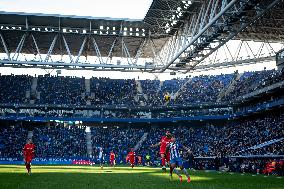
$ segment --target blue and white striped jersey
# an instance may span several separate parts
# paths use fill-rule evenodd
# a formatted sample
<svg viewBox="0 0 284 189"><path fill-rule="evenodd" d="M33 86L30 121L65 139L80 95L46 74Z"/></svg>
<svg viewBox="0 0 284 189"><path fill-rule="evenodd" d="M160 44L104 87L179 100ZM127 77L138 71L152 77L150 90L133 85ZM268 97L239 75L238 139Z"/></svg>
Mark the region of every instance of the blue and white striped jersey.
<svg viewBox="0 0 284 189"><path fill-rule="evenodd" d="M99 159L104 159L103 154L103 150L104 149L100 148L99 155Z"/></svg>
<svg viewBox="0 0 284 189"><path fill-rule="evenodd" d="M182 148L182 145L177 142L172 143L172 141L169 145L170 155L170 160L177 158L180 158L180 154L179 151L180 153L180 148Z"/></svg>

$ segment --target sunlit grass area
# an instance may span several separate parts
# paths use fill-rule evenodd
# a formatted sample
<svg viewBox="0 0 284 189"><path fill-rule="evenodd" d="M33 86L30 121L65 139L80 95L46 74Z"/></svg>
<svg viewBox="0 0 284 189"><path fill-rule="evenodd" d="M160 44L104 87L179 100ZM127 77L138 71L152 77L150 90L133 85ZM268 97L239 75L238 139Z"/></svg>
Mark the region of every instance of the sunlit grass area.
<svg viewBox="0 0 284 189"><path fill-rule="evenodd" d="M27 175L24 166L12 165L0 165L0 189L12 189L16 188L23 189L46 189L50 188L54 189L59 188L77 188L81 189L88 188L100 188L107 189L111 188L126 189L139 189L145 188L150 189L165 188L169 189L174 188L182 188L199 189L203 188L218 189L226 189L230 188L237 189L284 189L284 179L279 177L271 176L265 177L262 175L238 174L198 171L196 172L190 171L192 182L190 183L180 183L177 176L175 174L173 180L170 180L168 173L162 173L159 168L137 167L133 170L129 167L106 167L102 170L96 166L32 166L32 175Z"/></svg>

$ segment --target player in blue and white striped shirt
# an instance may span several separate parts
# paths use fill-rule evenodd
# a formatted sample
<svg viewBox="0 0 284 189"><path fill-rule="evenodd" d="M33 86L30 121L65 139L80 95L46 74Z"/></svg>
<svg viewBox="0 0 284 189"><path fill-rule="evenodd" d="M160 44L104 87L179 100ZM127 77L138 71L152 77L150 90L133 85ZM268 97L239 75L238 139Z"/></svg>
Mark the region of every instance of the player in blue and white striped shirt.
<svg viewBox="0 0 284 189"><path fill-rule="evenodd" d="M101 169L103 169L104 158L103 149L102 147L99 147L99 156L98 157L100 164Z"/></svg>
<svg viewBox="0 0 284 189"><path fill-rule="evenodd" d="M190 182L190 177L186 169L184 169L183 163L182 159L180 155L180 149L183 148L189 152L187 153L191 153L190 149L178 143L175 138L173 138L171 143L169 143L168 148L168 149L170 152L170 161L171 167L175 173L179 176L180 181L182 182L182 177L180 173L177 169L177 167L180 167L180 170L184 172L184 173L187 177L187 182ZM171 175L170 175L171 177L173 176Z"/></svg>

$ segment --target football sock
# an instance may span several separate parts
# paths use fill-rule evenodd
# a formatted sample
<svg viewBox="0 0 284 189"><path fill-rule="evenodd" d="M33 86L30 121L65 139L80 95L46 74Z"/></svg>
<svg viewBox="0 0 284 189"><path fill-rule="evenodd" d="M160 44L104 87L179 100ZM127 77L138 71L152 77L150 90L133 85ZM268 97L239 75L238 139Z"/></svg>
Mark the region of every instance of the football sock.
<svg viewBox="0 0 284 189"><path fill-rule="evenodd" d="M30 166L31 168L30 163L26 163L26 168L29 173L30 171Z"/></svg>
<svg viewBox="0 0 284 189"><path fill-rule="evenodd" d="M165 164L165 158L162 158L162 165L164 168Z"/></svg>
<svg viewBox="0 0 284 189"><path fill-rule="evenodd" d="M29 170L28 163L25 163L25 165L28 172Z"/></svg>
<svg viewBox="0 0 284 189"><path fill-rule="evenodd" d="M172 170L180 177L181 176L179 171L175 168Z"/></svg>
<svg viewBox="0 0 284 189"><path fill-rule="evenodd" d="M173 169L174 168L170 167L170 175L172 175Z"/></svg>
<svg viewBox="0 0 284 189"><path fill-rule="evenodd" d="M186 169L184 167L183 171L184 173L187 177L188 179L189 175Z"/></svg>

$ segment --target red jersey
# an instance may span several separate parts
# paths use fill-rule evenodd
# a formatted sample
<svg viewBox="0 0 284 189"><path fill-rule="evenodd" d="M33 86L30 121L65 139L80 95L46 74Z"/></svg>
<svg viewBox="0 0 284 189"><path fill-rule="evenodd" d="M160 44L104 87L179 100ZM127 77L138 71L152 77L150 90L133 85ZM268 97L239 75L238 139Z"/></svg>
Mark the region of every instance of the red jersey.
<svg viewBox="0 0 284 189"><path fill-rule="evenodd" d="M110 160L114 160L115 158L115 154L114 153L110 153Z"/></svg>
<svg viewBox="0 0 284 189"><path fill-rule="evenodd" d="M34 156L35 146L32 142L31 144L25 144L25 145L23 149L23 155L26 157L33 157Z"/></svg>
<svg viewBox="0 0 284 189"><path fill-rule="evenodd" d="M130 151L127 156L130 161L134 161L135 157L135 152L131 151Z"/></svg>
<svg viewBox="0 0 284 189"><path fill-rule="evenodd" d="M161 141L160 147L160 151L161 153L165 153L166 151L167 145L171 142L172 138L169 138L165 136L162 137L160 143Z"/></svg>

